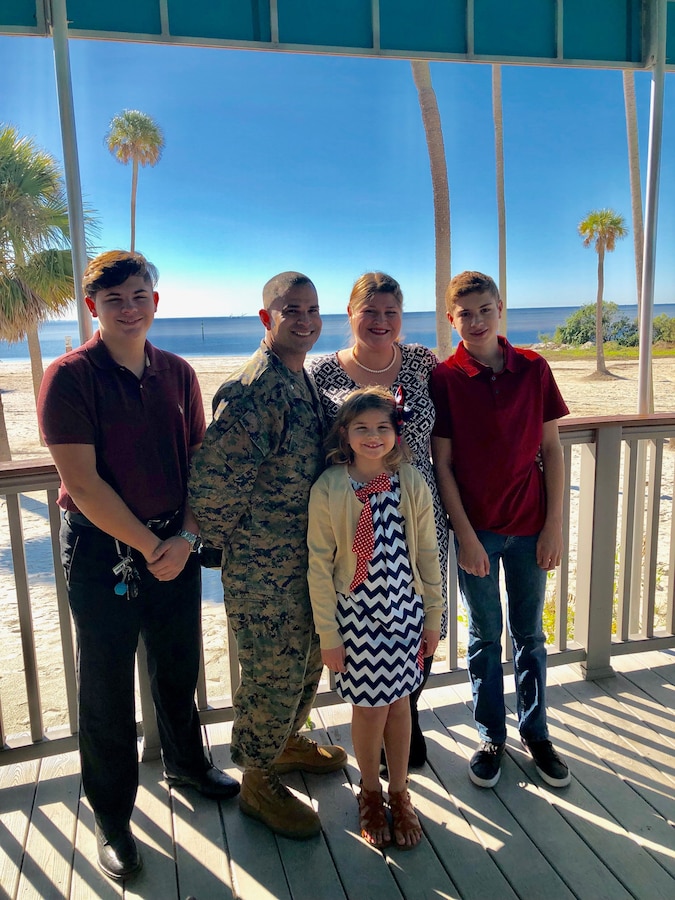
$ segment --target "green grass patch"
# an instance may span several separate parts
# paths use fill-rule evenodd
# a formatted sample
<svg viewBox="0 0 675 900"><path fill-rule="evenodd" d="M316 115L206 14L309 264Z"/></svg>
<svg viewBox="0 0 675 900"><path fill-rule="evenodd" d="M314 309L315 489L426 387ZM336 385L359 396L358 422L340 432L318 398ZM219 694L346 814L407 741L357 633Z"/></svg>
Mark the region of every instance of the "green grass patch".
<svg viewBox="0 0 675 900"><path fill-rule="evenodd" d="M550 362L558 360L582 360L595 361L596 352L594 347L590 348L561 347L560 349L540 349L536 351ZM612 342L604 344L604 355L606 361L615 360L639 360L639 349L631 347L621 347ZM662 346L654 345L652 349L652 358L675 358L675 346Z"/></svg>

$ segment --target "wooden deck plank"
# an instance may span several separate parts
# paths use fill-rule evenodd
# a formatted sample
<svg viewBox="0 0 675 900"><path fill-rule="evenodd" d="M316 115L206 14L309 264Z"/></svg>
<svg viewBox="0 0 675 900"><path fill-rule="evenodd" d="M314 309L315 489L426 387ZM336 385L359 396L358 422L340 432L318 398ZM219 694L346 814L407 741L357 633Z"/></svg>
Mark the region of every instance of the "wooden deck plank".
<svg viewBox="0 0 675 900"><path fill-rule="evenodd" d="M229 831L228 823L235 818L241 818L238 799L234 798L218 804L218 813L221 825L221 836L220 841L224 851L220 860L209 858L209 866L213 872L221 871L221 884L220 889L211 894L193 892L194 896L199 898L212 896L216 897L231 898L235 896L230 849L227 836ZM206 727L206 741L213 764L241 782L242 774L232 761L230 754L230 741L232 737L232 722L220 722ZM215 844L211 844L210 852L216 852ZM179 881L182 885L181 873L179 868Z"/></svg>
<svg viewBox="0 0 675 900"><path fill-rule="evenodd" d="M382 854L365 844L358 835L358 809L356 799L359 776L350 733L351 708L347 703L320 710L323 718L331 722L330 731L333 741L345 747L349 755L348 770L351 788L348 808L344 810L348 823L344 831L355 839L358 846L365 847L367 852L362 858L363 872L354 873L350 864L349 870L354 884L350 886L349 898L360 898L359 884L368 883L370 889L374 888L372 871L373 865L371 857L376 856L385 860L398 888L398 892L394 895L387 880L379 886L384 889L384 893L367 895L385 898L397 896L420 898L459 898L460 894L448 873L446 864L439 857L438 850L430 836L433 823L432 817L438 812L438 806L429 797L436 801L443 793L428 767L423 770L433 777L425 779L419 770L411 775L410 788L413 804L419 816L425 835L421 845L413 852L402 851L393 846Z"/></svg>
<svg viewBox="0 0 675 900"><path fill-rule="evenodd" d="M278 847L292 896L296 900L314 900L318 897L327 900L345 900L345 895L329 847L325 815L321 815L322 833L319 839L306 841L296 841L281 837L278 838ZM320 776L303 776L297 773L281 777L282 781L297 793L305 797L307 802L319 813L328 805L323 802L323 797L335 798L340 792L341 785L345 778L345 773L341 771ZM321 736L315 732L314 739Z"/></svg>
<svg viewBox="0 0 675 900"><path fill-rule="evenodd" d="M232 877L234 896L242 900L271 900L275 898L282 900L292 900L281 861L275 836L263 825L242 815L236 807L228 806L223 808L223 820L226 831Z"/></svg>
<svg viewBox="0 0 675 900"><path fill-rule="evenodd" d="M465 703L452 703L446 706L436 706L435 698L431 698L435 713L454 737L464 757L462 761L462 780L458 780L455 787L465 815L518 896L525 898L536 896L541 884L547 884L546 896L583 897L585 891L592 891L587 896L604 897L611 900L629 895L572 829L567 827L557 811L553 808L528 756L521 750L513 724L509 725L509 737L500 780L493 790L486 790L472 785L466 774L466 764L475 748L477 739L472 714ZM528 866L522 865L526 857Z"/></svg>
<svg viewBox="0 0 675 900"><path fill-rule="evenodd" d="M456 773L452 791L455 799L488 852L518 894L526 897L532 894L542 882L549 886L551 897L569 897L573 895L533 844L527 829L521 828L511 811L507 794L513 784L516 790L521 787L521 777L507 755L504 759L502 776L495 790L486 790L473 785L468 776L468 763L476 747L478 740L471 710L470 687L466 684L447 689L445 706L433 693L429 694L429 701L438 717L454 742L454 753L456 760ZM522 859L528 857L528 870L523 871ZM538 823L532 822L534 831Z"/></svg>
<svg viewBox="0 0 675 900"><path fill-rule="evenodd" d="M188 788L171 788L170 792L173 821L174 852L177 871L178 893L180 899L188 896L214 898L233 898L233 893L227 843L223 826L221 807L236 806L236 799L221 802L201 796L198 791ZM240 774L231 761L229 754L229 742L231 734L231 723L218 723L205 728L206 742L213 762L240 781Z"/></svg>
<svg viewBox="0 0 675 900"><path fill-rule="evenodd" d="M73 853L80 785L79 762L76 754L70 753L47 758L41 760L36 791L17 896L29 900L60 900L69 896L72 869Z"/></svg>
<svg viewBox="0 0 675 900"><path fill-rule="evenodd" d="M562 790L541 785L540 790L546 795L551 806L555 809L631 895L642 900L666 900L673 897L675 886L671 877L659 864L628 832L606 807L586 786L581 779L581 769L574 764L572 768L573 776L570 786ZM550 721L551 738L557 747L564 743L564 730ZM529 755L518 749L524 765L530 765Z"/></svg>
<svg viewBox="0 0 675 900"><path fill-rule="evenodd" d="M225 836L225 844L229 859L227 883L227 890L223 890L222 897L232 896L240 900L292 900L280 857L276 837L263 825L245 816L240 812L237 800L220 804L221 819ZM241 772L232 763L229 751L229 741L231 733L231 723L208 726L207 732L212 761L241 781ZM209 900L209 898L196 895L199 900Z"/></svg>
<svg viewBox="0 0 675 900"><path fill-rule="evenodd" d="M584 716L589 728L602 722L609 732L604 741L603 758L608 765L668 822L675 823L675 796L672 782L666 778L666 785L662 783L664 779L659 769L643 750L645 746L638 737L638 722L629 722L624 710L614 710L615 705L599 683L587 682L571 682L566 685L568 692L584 706Z"/></svg>
<svg viewBox="0 0 675 900"><path fill-rule="evenodd" d="M348 763L341 780L337 798L326 791L327 781L323 786L314 784L319 800L319 808L331 853L341 877L343 889L349 900L359 900L362 896L374 900L396 900L402 896L384 853L370 846L360 837L358 825L358 810L355 785L360 781L351 739L351 707L345 703L334 706L321 708L320 714L332 742L344 747L348 755Z"/></svg>
<svg viewBox="0 0 675 900"><path fill-rule="evenodd" d="M174 851L176 863L179 899L189 896L212 898L217 897L232 897L230 874L218 801L201 796L196 790L171 788L171 804L173 819Z"/></svg>
<svg viewBox="0 0 675 900"><path fill-rule="evenodd" d="M169 789L163 779L163 768L160 760L152 760L139 765L139 787L131 824L132 830L143 858L143 869L125 884L125 900L136 898L143 900L149 896L180 900L178 896L176 866L174 856L174 846L173 823L169 798Z"/></svg>
<svg viewBox="0 0 675 900"><path fill-rule="evenodd" d="M619 672L615 678L603 680L602 687L608 695L621 709L626 710L635 721L646 728L638 733L656 751L648 757L675 783L675 711L656 700L634 683ZM631 729L634 738L635 730Z"/></svg>
<svg viewBox="0 0 675 900"><path fill-rule="evenodd" d="M614 665L615 670L619 673L633 686L639 689L662 707L666 711L671 710L675 702L675 685L656 670L651 668L637 669L624 665L631 657L621 657ZM662 724L659 730L663 730ZM672 728L668 731L672 734Z"/></svg>
<svg viewBox="0 0 675 900"><path fill-rule="evenodd" d="M97 848L94 827L94 816L87 800L81 795L78 811L78 818L75 842L70 900L90 900L95 897L99 900L113 900L122 896L123 892L122 886L110 880L99 869L97 863Z"/></svg>
<svg viewBox="0 0 675 900"><path fill-rule="evenodd" d="M634 751L647 760L668 779L671 785L675 787L675 742L665 742L663 738L651 725L659 726L659 716L654 716L653 703L643 694L644 699L637 709L637 699L633 708L624 703L619 686L626 686L626 680L620 675L611 678L601 679L597 683L602 692L597 694L593 702L600 716L611 719L613 730L632 746ZM662 720L668 721L673 714L662 708L661 712Z"/></svg>
<svg viewBox="0 0 675 900"><path fill-rule="evenodd" d="M466 774L466 762L451 731L444 720L444 714L447 704L447 693L434 692L435 697L429 700L434 710L433 720L430 712L420 711L427 741L428 764L414 780L422 778L431 771L434 788L422 806L428 821L428 837L463 900L475 900L489 896L509 898L518 896L490 850L499 848L501 835L506 833L501 822L488 823L479 807L494 802L494 796L475 797L469 796L477 789L470 783Z"/></svg>
<svg viewBox="0 0 675 900"><path fill-rule="evenodd" d="M281 855L278 838L263 825L242 814L239 809L238 800L220 804L227 851L229 855L228 887L232 896L244 900L264 900L268 898L292 899ZM231 761L229 742L231 737L231 722L208 726L207 733L213 763L241 781L242 773Z"/></svg>
<svg viewBox="0 0 675 900"><path fill-rule="evenodd" d="M551 805L563 818L607 868L606 880L609 885L609 872L634 897L646 900L659 896L672 896L672 884L669 877L648 854L632 841L626 831L609 816L607 812L580 783L577 773L572 767L572 782L568 789L557 790L546 785L534 776L540 786L541 793L547 797ZM556 710L564 704L566 697L563 693L556 694L555 686L549 686L548 701L551 712L549 716L549 726L553 742L565 755L569 756L569 733L559 721ZM517 743L511 754L525 771L533 766L531 758ZM513 714L515 706L515 694L507 694L506 701ZM610 897L619 896L616 885L612 885ZM653 892L644 889L653 879L654 885ZM577 892L583 885L572 885ZM584 879L588 879L588 872L583 872Z"/></svg>
<svg viewBox="0 0 675 900"><path fill-rule="evenodd" d="M15 898L18 886L25 845L30 825L30 819L38 782L39 761L33 760L25 763L0 767L0 892L5 891L8 898Z"/></svg>
<svg viewBox="0 0 675 900"><path fill-rule="evenodd" d="M595 725L589 724L585 715L583 705L575 701L560 703L556 693L554 702L557 714L561 716L567 728L575 734L576 746L567 751L568 760L575 776L621 826L632 840L645 849L669 874L671 878L675 878L675 829L670 825L637 793L605 762L605 746L611 739L612 732L601 723ZM675 883L671 882L670 896L675 895ZM630 766L630 758L625 765Z"/></svg>
<svg viewBox="0 0 675 900"><path fill-rule="evenodd" d="M494 876L486 865L485 856L469 827L431 768L427 766L423 771L414 773L411 778L411 794L427 839L414 853L401 852L393 848L385 854L402 896L438 897L472 897L498 896L505 899L515 896L499 873ZM357 781L358 775L350 738L343 733L344 746L350 750L351 778ZM321 713L327 715L340 713L340 722L349 721L351 713L347 704ZM456 869L460 866L467 871L456 879ZM476 852L467 854L466 844L468 840ZM466 884L468 893L461 893L459 885L460 881Z"/></svg>
<svg viewBox="0 0 675 900"><path fill-rule="evenodd" d="M557 790L541 784L529 756L519 745L513 713L508 715L509 733L501 780L494 790L477 789L467 778L467 762L477 743L467 685L427 690L420 713L429 751L429 764L411 775L411 792L427 838L413 853L374 851L359 836L354 784L359 780L349 734L350 706L343 704L315 711L316 739L343 744L351 755L345 770L322 777L293 775L284 780L320 813L324 832L314 841L296 842L274 837L265 827L241 815L237 801L217 803L190 791L168 791L159 762L140 765L140 788L132 825L144 858L144 870L122 888L97 870L93 818L86 800L78 801L77 753L0 768L0 898L66 897L70 900L132 898L147 900L266 900L405 900L445 897L454 900L541 900L665 900L675 897L675 716L675 654L657 651L616 660L617 677L594 683L581 681L573 667L555 667L550 671L548 700L552 740L569 761L574 780L568 789ZM230 724L218 724L205 729L214 762L238 776L229 756ZM512 681L507 681L507 701L513 703Z"/></svg>

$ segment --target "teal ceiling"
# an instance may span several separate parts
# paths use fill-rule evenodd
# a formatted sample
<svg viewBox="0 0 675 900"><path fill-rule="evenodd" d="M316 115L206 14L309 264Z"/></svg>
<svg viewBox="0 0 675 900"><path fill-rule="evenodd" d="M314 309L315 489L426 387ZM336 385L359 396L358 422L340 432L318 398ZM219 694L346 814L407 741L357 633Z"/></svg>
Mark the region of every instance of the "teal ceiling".
<svg viewBox="0 0 675 900"><path fill-rule="evenodd" d="M71 36L198 45L372 55L564 65L643 67L649 65L651 12L656 0L435 0L246 0L66 0ZM50 0L0 0L0 33L49 35ZM667 62L675 64L675 0L668 0Z"/></svg>

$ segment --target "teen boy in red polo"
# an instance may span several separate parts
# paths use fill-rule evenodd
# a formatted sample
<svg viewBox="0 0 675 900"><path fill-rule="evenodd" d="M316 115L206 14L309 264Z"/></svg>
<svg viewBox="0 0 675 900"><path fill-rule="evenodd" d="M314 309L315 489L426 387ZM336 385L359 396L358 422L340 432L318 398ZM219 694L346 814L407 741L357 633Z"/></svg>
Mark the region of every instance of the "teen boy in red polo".
<svg viewBox="0 0 675 900"><path fill-rule="evenodd" d="M432 437L432 451L440 493L455 534L461 592L468 611L469 625L468 665L480 743L469 764L469 778L480 787L492 787L498 782L506 735L501 648L502 618L499 582L500 561L506 576L508 626L512 638L520 739L533 758L539 775L552 786L561 787L570 783L569 769L549 741L545 703L546 653L542 619L547 571L559 565L562 549L563 459L556 420L569 412L546 361L533 351L512 347L497 331L503 305L493 279L478 272L463 272L451 280L446 292L447 317L462 339L456 351L432 373L431 388L437 414Z"/></svg>
<svg viewBox="0 0 675 900"><path fill-rule="evenodd" d="M144 640L167 780L172 785L193 787L208 796L226 798L238 794L239 783L206 762L194 696L199 667L201 589L198 528L186 501L190 457L201 443L205 428L202 400L195 373L183 359L155 348L146 339L159 299L154 289L158 271L141 254L111 250L89 262L82 281L89 310L99 321L99 332L81 347L52 362L44 375L38 403L39 424L62 480L58 502L65 512L61 535L61 552L78 642L79 708L79 742L83 787L95 815L99 866L109 877L121 881L142 867L129 824L139 783L134 698L134 656L140 632Z"/></svg>

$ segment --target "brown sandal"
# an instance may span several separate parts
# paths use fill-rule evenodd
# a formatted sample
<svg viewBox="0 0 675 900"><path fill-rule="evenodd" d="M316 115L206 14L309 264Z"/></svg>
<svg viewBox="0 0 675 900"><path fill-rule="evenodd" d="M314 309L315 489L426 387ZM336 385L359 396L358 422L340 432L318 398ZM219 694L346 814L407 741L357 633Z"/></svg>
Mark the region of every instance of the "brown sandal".
<svg viewBox="0 0 675 900"><path fill-rule="evenodd" d="M401 850L410 850L418 846L421 841L422 835L421 825L412 805L410 795L406 788L402 791L398 792L389 791L389 803L392 816L394 834L393 845ZM396 838L399 833L412 843L399 843ZM414 832L418 832L415 840Z"/></svg>
<svg viewBox="0 0 675 900"><path fill-rule="evenodd" d="M391 845L391 835L383 801L382 791L369 791L362 787L357 799L359 808L359 824L361 837L369 844L376 849L382 849ZM378 842L373 839L373 832L386 832L387 837L382 841Z"/></svg>

